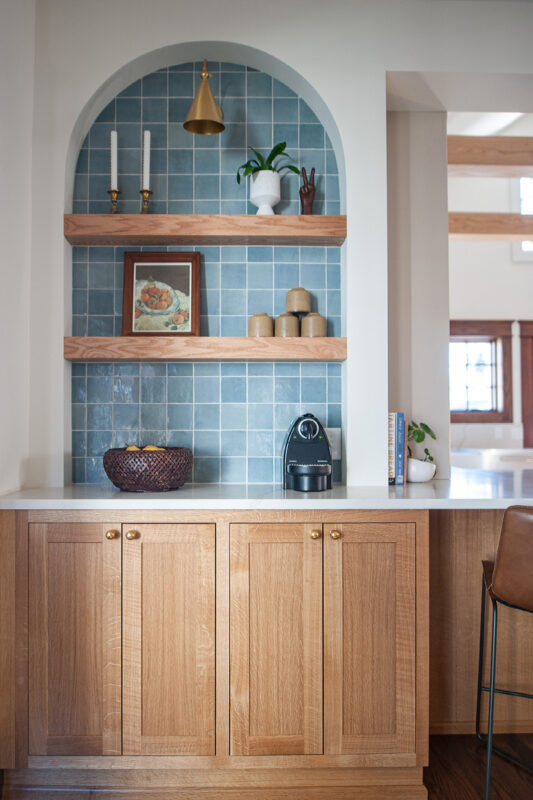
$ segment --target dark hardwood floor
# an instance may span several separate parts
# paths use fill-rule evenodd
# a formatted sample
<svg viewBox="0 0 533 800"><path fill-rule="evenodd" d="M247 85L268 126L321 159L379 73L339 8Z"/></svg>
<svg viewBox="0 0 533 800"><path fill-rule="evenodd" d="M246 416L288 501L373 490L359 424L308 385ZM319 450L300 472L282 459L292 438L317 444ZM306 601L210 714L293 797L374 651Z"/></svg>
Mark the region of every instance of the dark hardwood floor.
<svg viewBox="0 0 533 800"><path fill-rule="evenodd" d="M474 736L431 736L430 741L430 766L424 770L424 781L428 790L429 800L484 800L486 749ZM491 800L533 800L533 772L518 767L495 754L493 758L491 789ZM510 750L523 759L533 762L533 735L509 736L500 735L495 737L495 743Z"/></svg>

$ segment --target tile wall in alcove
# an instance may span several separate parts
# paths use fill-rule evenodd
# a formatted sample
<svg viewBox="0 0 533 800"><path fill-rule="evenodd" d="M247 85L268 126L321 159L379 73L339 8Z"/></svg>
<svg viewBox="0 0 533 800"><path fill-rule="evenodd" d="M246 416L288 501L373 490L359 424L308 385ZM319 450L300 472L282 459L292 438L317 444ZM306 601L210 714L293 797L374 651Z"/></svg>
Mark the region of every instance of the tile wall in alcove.
<svg viewBox="0 0 533 800"><path fill-rule="evenodd" d="M289 423L299 414L309 410L331 427L341 427L341 365L320 363L212 364L101 364L73 364L72 390L73 434L73 478L75 482L106 482L100 456L109 447L128 443L183 444L194 449L194 482L267 483L280 481L282 440ZM109 131L118 130L120 210L127 214L139 211L142 131L148 128L152 134L152 212L157 213L254 213L256 209L247 202L247 182L236 184L235 168L249 158L248 145L265 151L282 138L298 166L316 167L318 177L315 213L340 213L337 161L325 130L308 105L288 88L270 76L240 65L209 62L213 91L224 112L227 129L221 136L192 136L181 127L200 77L201 63L173 66L137 80L106 107L92 126L80 152L76 174L73 209L75 213L108 212ZM301 284L311 291L313 308L328 316L328 335L340 335L340 252L338 248L260 247L211 247L183 248L149 247L142 250L198 250L201 254L201 331L203 335L246 336L248 316L260 310L275 316L285 310L285 291ZM121 335L123 247L74 247L73 252L73 335ZM299 214L298 177L289 173L282 179L282 200L276 212ZM335 462L335 479L340 480L341 462Z"/></svg>

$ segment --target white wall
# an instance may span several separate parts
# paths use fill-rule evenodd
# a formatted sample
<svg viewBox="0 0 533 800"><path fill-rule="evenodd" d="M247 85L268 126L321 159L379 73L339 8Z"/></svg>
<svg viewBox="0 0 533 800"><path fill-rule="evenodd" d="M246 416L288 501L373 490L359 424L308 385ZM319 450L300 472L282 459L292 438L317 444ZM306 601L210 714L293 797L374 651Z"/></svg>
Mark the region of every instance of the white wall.
<svg viewBox="0 0 533 800"><path fill-rule="evenodd" d="M137 67L134 60L160 48L196 41L236 42L268 53L306 78L324 100L337 124L346 158L346 209L348 216L345 296L349 352L345 383L347 477L350 484L386 483L386 416L388 408L387 317L386 71L474 72L492 88L495 73L533 75L533 53L530 46L530 32L533 27L533 6L520 2L484 3L408 0L332 0L325 6L321 0L271 0L267 10L260 0L207 0L199 5L179 0L91 0L46 0L37 4L36 65L33 166L33 238L31 361L31 446L33 483L62 484L63 460L69 444L65 439L64 363L62 357L62 336L70 315L63 298L69 266L62 235L62 213L71 188L66 165L72 170L75 150L96 112ZM468 85L461 81L463 100L468 98ZM196 57L211 56L203 47ZM441 363L440 375L446 374L446 364Z"/></svg>
<svg viewBox="0 0 533 800"><path fill-rule="evenodd" d="M446 130L446 113L390 112L388 117L389 259L389 409L406 412L408 419L429 424L437 434L437 441L430 444L429 448L438 466L438 478L449 478L448 401L448 374L443 365L447 364L449 332L448 291L448 270ZM414 446L413 455L422 454L422 450Z"/></svg>
<svg viewBox="0 0 533 800"><path fill-rule="evenodd" d="M2 100L2 112L0 116L0 172L3 184L0 220L0 239L3 251L0 263L0 280L2 303L0 318L0 351L1 367L0 390L0 417L1 437L0 460L0 491L16 489L24 482L29 448L29 345L31 224L31 199L33 87L35 0L2 0L0 7L0 96Z"/></svg>
<svg viewBox="0 0 533 800"><path fill-rule="evenodd" d="M533 253L529 261L515 259L516 246L509 242L451 242L450 247L450 319L519 320L533 320ZM478 423L474 424L456 423L451 426L451 447L500 448L522 447L523 431L521 416L521 374L519 328L515 326L513 341L513 422L504 424ZM449 181L449 211L517 212L517 180L502 178L467 178L451 177ZM533 116L527 115L501 132L505 136L533 136Z"/></svg>
<svg viewBox="0 0 533 800"><path fill-rule="evenodd" d="M530 261L519 261L514 258L514 249L511 242L450 242L450 315L452 319L502 319L506 320L533 319L533 253ZM469 178L451 177L448 183L449 210L454 211L506 212L517 211L517 179L495 178ZM502 135L533 136L533 116L527 115L503 131Z"/></svg>
<svg viewBox="0 0 533 800"><path fill-rule="evenodd" d="M476 319L527 320L533 319L533 261L518 261L513 258L513 244L509 242L472 242L450 241L450 314L452 319ZM511 181L503 178L480 178L477 185L474 178L456 178L449 181L450 211L474 211L511 212ZM457 185L460 180L464 186Z"/></svg>

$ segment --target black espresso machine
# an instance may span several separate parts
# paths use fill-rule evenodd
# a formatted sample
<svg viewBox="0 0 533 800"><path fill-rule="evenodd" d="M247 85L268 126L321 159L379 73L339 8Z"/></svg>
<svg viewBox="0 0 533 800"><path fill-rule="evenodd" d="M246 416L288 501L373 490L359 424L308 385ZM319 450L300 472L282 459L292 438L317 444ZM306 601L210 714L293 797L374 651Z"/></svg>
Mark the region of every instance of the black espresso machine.
<svg viewBox="0 0 533 800"><path fill-rule="evenodd" d="M306 492L321 491L331 488L332 459L329 443L324 428L318 419L313 414L304 414L295 420L288 432L285 440L283 452L283 488Z"/></svg>

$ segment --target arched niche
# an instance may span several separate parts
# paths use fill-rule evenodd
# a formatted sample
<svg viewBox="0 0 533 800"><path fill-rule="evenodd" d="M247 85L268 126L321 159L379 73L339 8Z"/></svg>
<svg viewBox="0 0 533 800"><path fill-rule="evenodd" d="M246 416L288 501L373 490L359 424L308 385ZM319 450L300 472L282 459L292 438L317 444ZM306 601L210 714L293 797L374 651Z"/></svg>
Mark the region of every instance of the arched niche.
<svg viewBox="0 0 533 800"><path fill-rule="evenodd" d="M217 61L227 64L239 65L245 69L249 67L261 74L270 76L294 92L301 113L304 105L306 115L311 110L316 117L313 124L305 127L320 127L324 150L328 150L328 161L336 161L334 210L326 210L325 213L339 213L339 205L342 211L345 203L344 159L338 131L330 112L318 94L301 76L281 62L259 51L249 48L226 44L208 43L194 43L187 45L165 48L135 60L116 73L112 78L105 82L86 105L79 117L72 135L69 148L69 162L66 181L65 202L67 209L71 210L73 197L72 186L80 147L90 130L89 144L93 139L93 131L97 128L102 129L102 121L108 129L112 127L119 121L116 110L118 106L125 98L117 97L123 92L138 102L137 95L143 93L138 91L141 78L159 78L158 71L166 72L169 68L169 79L173 66L195 64L194 71L196 71L198 63L205 56L213 66ZM103 310L91 312L90 303L83 306L89 311L74 311L72 316L73 334L78 336L91 335L120 335L120 327L116 313L117 305L113 302L114 314ZM341 336L342 315L340 308L340 274L339 251L336 252L336 264L324 265L324 271L329 276L320 291L323 296L324 310L328 317L328 325L331 325L330 335ZM91 202L89 196L85 208L79 197L73 210L77 213L106 213L109 207L109 203L106 192L108 188L108 173L103 174L104 168L97 169L98 186L94 191L95 204ZM122 194L120 202L125 213L136 213L138 209L138 182L133 186L131 172L135 172L140 163L139 141L134 149L138 151L135 155L135 169L126 171L129 182L128 190ZM241 329L231 332L223 327L222 314L220 321L220 328L210 335L246 335L246 314L233 316L230 322L245 326ZM101 166L108 156L109 131L98 137L99 144L95 144L95 149L99 151L99 162ZM154 208L154 213L219 213L215 210L203 211L199 209L183 210L158 208ZM296 184L296 204L293 199L290 209L284 209L288 213L299 213L298 178L293 174ZM335 401L331 399L331 404L335 405L336 427L340 427L341 405L340 397ZM195 148L203 149L206 138L211 141L220 137L195 137ZM338 310L331 310L326 295L331 298L335 293L338 304ZM178 119L172 119L172 127L181 129L181 135L184 132ZM86 293L86 290L74 284L76 296ZM93 289L109 289L109 287L92 284ZM142 118L142 127L150 128L150 124ZM254 119L248 117L238 121L252 123ZM221 213L246 213L246 210L240 211L232 210ZM120 180L120 151L119 154L119 188L123 189ZM236 187L234 173L230 176L232 183ZM69 254L66 258L66 269L68 273ZM310 121L308 117L301 117L301 122ZM116 435L118 429L112 428L112 436ZM280 313L274 304L274 315ZM300 115L296 121L296 128L300 123ZM106 328L94 326L106 323ZM273 130L276 116L272 115ZM298 155L303 156L305 145ZM304 160L304 166L313 166ZM307 267L314 269L314 265L308 263ZM74 450L73 454L75 463L77 454ZM309 146L307 151L312 151L314 146ZM203 332L211 331L210 325ZM114 441L115 446L120 446L120 442ZM330 141L328 143L324 133L328 135ZM315 282L314 285L317 290L320 286ZM337 385L341 386L341 381L337 379ZM154 192L153 202L158 195ZM296 158L298 153L290 153ZM323 213L324 208L315 213ZM112 329L107 329L107 325L112 325ZM133 440L129 430L127 435ZM190 67L186 67L190 76ZM133 207L135 197L137 205ZM221 459L225 454L221 450ZM329 159L334 154L336 159ZM212 287L206 286L207 292ZM167 91L167 97L172 97ZM167 201L170 196L167 191ZM297 278L295 283L289 285L297 285ZM79 305L73 303L74 308ZM74 475L78 474L75 468ZM106 114L111 110L111 115Z"/></svg>

